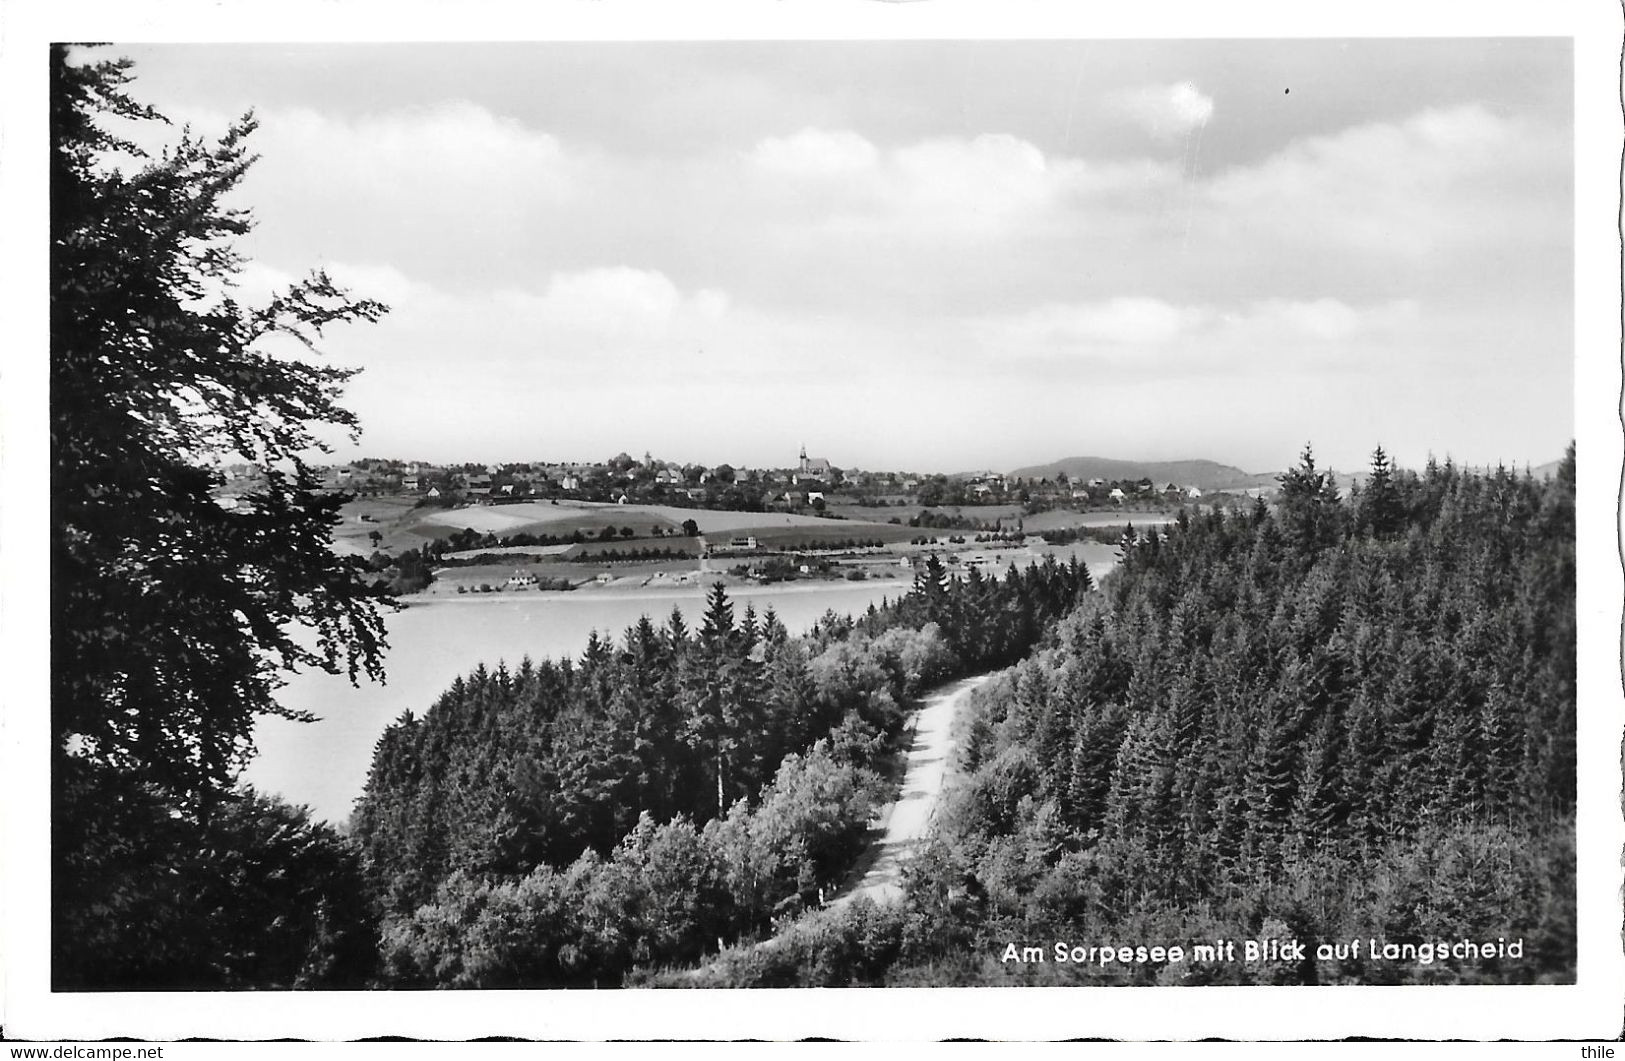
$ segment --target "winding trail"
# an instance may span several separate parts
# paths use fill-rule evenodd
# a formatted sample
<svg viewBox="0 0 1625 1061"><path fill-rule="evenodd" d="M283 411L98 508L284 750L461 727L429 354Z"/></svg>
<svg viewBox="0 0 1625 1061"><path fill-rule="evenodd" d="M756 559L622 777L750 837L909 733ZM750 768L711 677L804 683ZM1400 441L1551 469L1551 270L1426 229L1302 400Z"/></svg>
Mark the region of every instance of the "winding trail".
<svg viewBox="0 0 1625 1061"><path fill-rule="evenodd" d="M897 798L885 806L879 817L881 828L833 899L810 911L770 938L745 946L747 950L768 950L781 946L790 933L801 931L862 895L881 905L902 899L901 875L904 864L916 854L916 845L924 838L942 794L953 747L952 732L956 716L971 692L991 678L991 673L955 680L930 692L909 718L906 729L910 736L903 781ZM701 980L714 957L697 967L678 974L678 983Z"/></svg>
<svg viewBox="0 0 1625 1061"><path fill-rule="evenodd" d="M871 844L835 898L823 909L837 908L863 895L880 904L900 900L902 866L914 856L916 844L924 837L941 796L952 750L952 732L955 716L972 691L992 676L984 674L955 681L932 692L910 718L908 730L912 737L906 756L906 769L898 798L886 806L880 817L882 832Z"/></svg>

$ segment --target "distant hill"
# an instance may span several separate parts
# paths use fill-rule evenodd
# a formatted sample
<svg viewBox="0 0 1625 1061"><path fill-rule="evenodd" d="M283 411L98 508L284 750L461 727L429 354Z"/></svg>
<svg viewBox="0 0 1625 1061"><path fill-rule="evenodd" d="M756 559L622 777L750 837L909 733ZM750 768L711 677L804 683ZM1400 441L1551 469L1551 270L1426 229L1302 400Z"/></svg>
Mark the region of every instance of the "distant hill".
<svg viewBox="0 0 1625 1061"><path fill-rule="evenodd" d="M1183 486L1192 485L1205 490L1245 489L1251 487L1277 485L1277 472L1254 474L1209 460L1194 460L1159 462L1131 461L1085 456L1067 458L1048 464L1017 469L1009 474L1021 478L1053 479L1063 470L1070 480L1101 478L1107 480L1135 480L1147 477L1160 486L1168 481Z"/></svg>

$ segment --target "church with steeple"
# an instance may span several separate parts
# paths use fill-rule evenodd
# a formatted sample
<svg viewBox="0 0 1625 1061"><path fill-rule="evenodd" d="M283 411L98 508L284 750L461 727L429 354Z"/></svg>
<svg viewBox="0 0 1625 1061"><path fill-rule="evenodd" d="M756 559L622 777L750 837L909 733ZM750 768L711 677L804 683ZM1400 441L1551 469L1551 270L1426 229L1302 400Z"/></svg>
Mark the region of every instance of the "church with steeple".
<svg viewBox="0 0 1625 1061"><path fill-rule="evenodd" d="M831 474L831 464L826 458L808 458L804 443L800 451L799 462L799 475L803 478L812 478L827 482Z"/></svg>

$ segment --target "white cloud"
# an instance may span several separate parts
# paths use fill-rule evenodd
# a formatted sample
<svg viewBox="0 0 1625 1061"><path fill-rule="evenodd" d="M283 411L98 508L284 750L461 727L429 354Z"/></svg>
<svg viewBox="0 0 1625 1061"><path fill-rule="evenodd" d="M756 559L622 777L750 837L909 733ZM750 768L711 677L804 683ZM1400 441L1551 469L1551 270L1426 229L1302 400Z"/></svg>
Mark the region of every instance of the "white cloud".
<svg viewBox="0 0 1625 1061"><path fill-rule="evenodd" d="M748 153L748 160L755 166L770 173L794 176L828 176L852 173L873 167L880 153L868 140L850 130L829 131L807 128L787 137L764 139Z"/></svg>
<svg viewBox="0 0 1625 1061"><path fill-rule="evenodd" d="M328 271L358 296L379 298L392 306L391 313L361 336L364 342L405 354L436 375L451 366L489 378L522 383L527 372L541 368L551 375L580 375L603 382L605 370L635 369L645 377L671 355L711 346L727 349L726 337L739 329L728 294L715 288L685 292L660 271L618 265L552 274L539 289L508 286L493 289L449 290L408 277L388 266L336 264Z"/></svg>
<svg viewBox="0 0 1625 1061"><path fill-rule="evenodd" d="M952 224L970 217L1005 216L1045 206L1086 177L1098 187L1110 171L1092 172L1074 160L1056 166L1034 145L1010 134L992 133L969 137L939 137L912 142L882 151L854 131L805 129L789 137L762 140L745 156L756 174L766 179L769 193L780 188L799 198L802 189L781 184L783 178L821 180L832 186L832 211L894 217L905 224L925 218Z"/></svg>
<svg viewBox="0 0 1625 1061"><path fill-rule="evenodd" d="M1239 313L1226 315L1223 322L1235 334L1264 347L1277 348L1299 354L1311 353L1317 349L1336 352L1344 342L1385 335L1397 335L1411 328L1421 320L1422 312L1418 302L1410 299L1397 299L1356 307L1331 297L1309 300L1270 299L1253 302Z"/></svg>
<svg viewBox="0 0 1625 1061"><path fill-rule="evenodd" d="M1137 347L1164 344L1190 333L1208 319L1210 313L1202 308L1176 306L1155 298L1126 297L1093 304L1071 305L1048 305L1017 317L1006 323L1012 337L1029 342L1097 348L1104 346L1124 346Z"/></svg>
<svg viewBox="0 0 1625 1061"><path fill-rule="evenodd" d="M705 288L686 295L662 272L617 265L552 275L542 294L506 288L495 295L500 310L537 329L539 336L567 344L585 341L643 339L662 340L685 334L692 337L724 320L731 310L727 292Z"/></svg>
<svg viewBox="0 0 1625 1061"><path fill-rule="evenodd" d="M467 102L457 100L432 107L368 115L352 120L325 115L309 109L273 110L260 115L259 149L272 159L272 149L297 143L299 155L316 164L310 177L323 181L347 181L369 186L383 197L448 195L453 201L469 205L481 194L511 194L523 189L529 194L559 193L567 189L562 148L556 138Z"/></svg>
<svg viewBox="0 0 1625 1061"><path fill-rule="evenodd" d="M537 322L584 332L612 335L656 333L668 325L681 307L684 300L671 280L659 272L614 266L566 274L554 274L541 298L512 294L506 297L515 309L531 314Z"/></svg>
<svg viewBox="0 0 1625 1061"><path fill-rule="evenodd" d="M397 268L389 265L330 262L324 266L329 278L353 298L379 301L391 307L408 304L418 299L435 297L432 289L409 278ZM259 307L311 277L315 270L296 274L263 261L250 259L228 282L211 282L201 305L211 305L227 295L241 307Z"/></svg>
<svg viewBox="0 0 1625 1061"><path fill-rule="evenodd" d="M253 112L258 126L248 143L258 160L248 173L250 181L263 185L285 185L348 198L360 191L383 203L409 198L421 208L437 208L436 197L468 207L492 191L563 194L571 188L570 174L574 164L556 137L467 101L451 100L436 105L367 113L348 117L305 107L268 107ZM240 116L205 106L185 105L170 108L172 118L203 136L219 136ZM126 123L149 151L174 140L174 129L147 123Z"/></svg>
<svg viewBox="0 0 1625 1061"><path fill-rule="evenodd" d="M239 272L229 278L198 278L202 296L189 304L198 308L218 306L222 300L228 297L240 306L261 306L275 294L286 290L299 279L291 274L261 262L251 260L244 263Z"/></svg>
<svg viewBox="0 0 1625 1061"><path fill-rule="evenodd" d="M1549 228L1551 206L1528 194L1525 186L1532 172L1547 167L1554 144L1539 131L1471 106L1442 111L1426 111L1400 123L1373 123L1298 141L1258 164L1222 172L1205 187L1203 196L1211 223L1256 245L1263 240L1357 249L1379 258L1433 256L1457 244L1488 239L1501 243L1534 220Z"/></svg>
<svg viewBox="0 0 1625 1061"><path fill-rule="evenodd" d="M1307 302L1271 301L1255 307L1245 320L1252 327L1275 328L1309 338L1328 340L1348 339L1360 328L1362 321L1359 313L1342 302L1332 299L1321 299Z"/></svg>
<svg viewBox="0 0 1625 1061"><path fill-rule="evenodd" d="M1563 171L1567 133L1473 106L1422 111L1404 120L1367 123L1290 141L1268 155L1207 174L1146 156L1103 159L1048 154L1031 142L1005 134L934 138L879 147L850 132L803 133L772 142L780 155L793 140L805 149L797 179L752 162L743 173L717 168L706 184L728 202L695 213L750 237L721 236L752 265L728 286L740 294L851 301L882 290L894 302L921 293L914 306L1064 301L1073 277L1106 282L1114 293L1200 291L1204 299L1228 301L1271 294L1302 299L1333 291L1365 302L1409 295L1437 296L1463 284L1501 288L1547 285L1533 274L1566 261L1571 220ZM1190 87L1165 86L1134 98L1161 102L1138 113L1171 129L1212 114L1210 99ZM721 226L709 224L695 239L709 247ZM1336 322L1322 314L1320 329L1335 334Z"/></svg>
<svg viewBox="0 0 1625 1061"><path fill-rule="evenodd" d="M693 299L693 308L701 318L709 320L719 320L730 310L731 299L726 292L713 289L702 289L695 292Z"/></svg>
<svg viewBox="0 0 1625 1061"><path fill-rule="evenodd" d="M1076 159L1050 159L1036 145L1010 134L992 133L969 137L934 137L881 150L852 131L805 130L790 137L761 140L747 155L750 199L734 203L737 211L753 210L793 245L822 243L831 237L886 238L889 250L905 251L914 246L938 257L946 240L1015 239L1060 211L1087 201L1103 201L1164 190L1178 178L1164 165L1146 159L1095 165ZM723 173L714 182L733 191L740 188L738 175Z"/></svg>
<svg viewBox="0 0 1625 1061"><path fill-rule="evenodd" d="M248 144L259 157L241 186L241 201L252 207L259 224L253 237L255 254L316 264L311 259L390 261L417 275L437 261L442 273L476 271L509 252L538 216L552 210L576 208L581 190L590 185L591 157L566 151L556 137L471 103L452 101L434 106L346 116L303 107L269 108L256 112L260 125ZM217 134L225 128L224 115L191 114L201 132Z"/></svg>
<svg viewBox="0 0 1625 1061"><path fill-rule="evenodd" d="M415 300L434 296L434 292L426 285L412 279L395 266L372 263L333 262L326 266L327 273L336 284L347 289L353 297L380 301L392 307L406 305Z"/></svg>
<svg viewBox="0 0 1625 1061"><path fill-rule="evenodd" d="M1199 91L1193 83L1186 81L1174 84L1150 86L1118 92L1110 97L1110 106L1122 116L1143 128L1154 137L1164 139L1184 137L1207 123L1214 113L1215 106L1212 98Z"/></svg>
<svg viewBox="0 0 1625 1061"><path fill-rule="evenodd" d="M952 138L930 140L896 150L890 159L895 175L889 190L890 205L897 210L928 213L936 216L989 217L1028 211L1046 207L1065 186L1072 173L1067 169L1052 169L1040 149L1014 136L988 133L969 140Z"/></svg>
<svg viewBox="0 0 1625 1061"><path fill-rule="evenodd" d="M1017 314L983 316L972 323L980 345L1004 358L1039 358L1111 366L1114 373L1160 373L1177 366L1249 374L1267 366L1299 364L1307 358L1332 359L1377 336L1400 334L1416 322L1421 312L1415 301L1401 300L1354 307L1332 297L1308 300L1268 299L1228 305L1176 304L1154 297L1121 297L1095 302L1046 305Z"/></svg>

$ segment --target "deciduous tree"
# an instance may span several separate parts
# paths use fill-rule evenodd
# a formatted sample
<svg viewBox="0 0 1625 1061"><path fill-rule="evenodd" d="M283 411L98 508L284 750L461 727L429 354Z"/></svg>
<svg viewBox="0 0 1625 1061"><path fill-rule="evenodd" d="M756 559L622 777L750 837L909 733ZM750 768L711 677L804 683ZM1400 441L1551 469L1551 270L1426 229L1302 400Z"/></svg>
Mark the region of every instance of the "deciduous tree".
<svg viewBox="0 0 1625 1061"><path fill-rule="evenodd" d="M380 608L361 559L337 557L328 547L342 496L321 494L305 459L328 428L356 432L357 419L337 402L351 371L306 359L326 327L376 319L386 310L380 303L353 299L320 272L253 308L235 300L231 281L244 264L232 241L251 229L250 213L229 201L251 164L252 115L240 119L216 142L183 131L162 153L149 154L114 128L150 129L167 121L126 94L129 62L85 62L58 46L51 55L51 328L53 867L58 881L96 880L97 888L57 892L56 933L91 946L84 918L115 926L143 898L120 889L141 884L96 861L118 819L109 800L157 800L177 822L204 825L251 752L251 728L257 714L288 714L272 697L283 671L305 667L380 677L384 637ZM231 455L254 461L263 471L263 488L229 512L211 496Z"/></svg>

